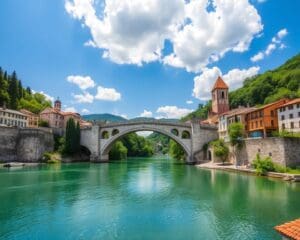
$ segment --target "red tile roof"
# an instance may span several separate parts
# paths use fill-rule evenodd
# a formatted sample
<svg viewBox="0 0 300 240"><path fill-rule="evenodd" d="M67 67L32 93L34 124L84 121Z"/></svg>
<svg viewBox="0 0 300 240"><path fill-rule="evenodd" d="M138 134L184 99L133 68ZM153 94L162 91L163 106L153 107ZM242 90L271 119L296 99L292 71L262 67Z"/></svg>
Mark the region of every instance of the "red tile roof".
<svg viewBox="0 0 300 240"><path fill-rule="evenodd" d="M300 240L300 218L293 221L285 223L281 225L275 227L276 230L281 234L294 240Z"/></svg>
<svg viewBox="0 0 300 240"><path fill-rule="evenodd" d="M216 81L213 87L212 91L216 89L228 89L228 86L220 76L219 76Z"/></svg>
<svg viewBox="0 0 300 240"><path fill-rule="evenodd" d="M294 99L288 102L281 106L282 107L294 104L300 103L300 98L295 98L297 99Z"/></svg>

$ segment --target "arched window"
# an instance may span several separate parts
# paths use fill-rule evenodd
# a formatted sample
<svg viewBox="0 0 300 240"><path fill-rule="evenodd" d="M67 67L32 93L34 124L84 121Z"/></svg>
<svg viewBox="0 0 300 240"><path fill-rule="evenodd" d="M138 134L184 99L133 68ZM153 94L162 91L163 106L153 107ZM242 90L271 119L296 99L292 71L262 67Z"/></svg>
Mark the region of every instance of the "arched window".
<svg viewBox="0 0 300 240"><path fill-rule="evenodd" d="M221 94L221 98L224 99L225 97L224 91L222 91Z"/></svg>
<svg viewBox="0 0 300 240"><path fill-rule="evenodd" d="M179 134L178 130L176 129L172 129L171 132L173 134L176 136L180 135Z"/></svg>
<svg viewBox="0 0 300 240"><path fill-rule="evenodd" d="M185 131L182 132L182 139L190 139L191 138L190 133L190 132L185 130Z"/></svg>
<svg viewBox="0 0 300 240"><path fill-rule="evenodd" d="M114 129L112 132L112 136L116 135L120 132L119 131L118 129Z"/></svg>
<svg viewBox="0 0 300 240"><path fill-rule="evenodd" d="M109 137L109 132L107 131L103 131L101 135L101 138L104 139L108 139Z"/></svg>

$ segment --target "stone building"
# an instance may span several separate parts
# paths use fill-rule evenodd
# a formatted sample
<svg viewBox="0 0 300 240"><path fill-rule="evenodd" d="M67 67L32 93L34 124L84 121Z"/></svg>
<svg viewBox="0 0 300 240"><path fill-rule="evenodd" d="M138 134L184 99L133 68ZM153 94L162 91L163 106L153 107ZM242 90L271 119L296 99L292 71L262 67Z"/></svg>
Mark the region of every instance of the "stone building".
<svg viewBox="0 0 300 240"><path fill-rule="evenodd" d="M27 127L27 115L24 114L18 111L5 108L0 108L0 125L5 126L10 126L23 127L21 128Z"/></svg>
<svg viewBox="0 0 300 240"><path fill-rule="evenodd" d="M278 119L278 123L279 129L280 131L285 130L291 132L300 132L300 98L298 98L288 102L281 106L277 109Z"/></svg>
<svg viewBox="0 0 300 240"><path fill-rule="evenodd" d="M39 115L33 113L25 109L22 109L19 111L27 116L27 127L32 128L37 128L39 125Z"/></svg>
<svg viewBox="0 0 300 240"><path fill-rule="evenodd" d="M278 120L277 109L283 105L284 104L288 102L288 100L286 99L282 99L277 101L263 106L252 111L248 113L247 114L246 119L247 117L247 132L248 137L268 137L272 136L272 132L277 131L278 129Z"/></svg>
<svg viewBox="0 0 300 240"><path fill-rule="evenodd" d="M81 117L79 113L71 112L65 112L61 110L61 100L57 99L54 104L54 108L47 108L43 110L40 114L40 119L44 120L44 121L48 122L50 128L52 128L56 134L57 133L62 134L64 130L66 127L67 121L71 118L73 118L76 124L79 122L81 127L84 127L91 126L91 123L89 123L81 119Z"/></svg>

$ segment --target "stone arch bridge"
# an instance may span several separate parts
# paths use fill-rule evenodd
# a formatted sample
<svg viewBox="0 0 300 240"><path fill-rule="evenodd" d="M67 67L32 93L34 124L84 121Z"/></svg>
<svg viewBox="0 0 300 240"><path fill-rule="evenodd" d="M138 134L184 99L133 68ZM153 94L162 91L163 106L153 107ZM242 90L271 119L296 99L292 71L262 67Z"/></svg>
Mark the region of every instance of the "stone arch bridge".
<svg viewBox="0 0 300 240"><path fill-rule="evenodd" d="M218 136L216 126L198 124L200 123L195 121L190 123L176 123L157 120L146 121L129 121L117 123L111 123L94 125L90 128L84 129L81 130L81 145L89 149L91 153L90 160L94 162L107 162L109 159L109 152L116 141L131 132L144 131L151 131L160 133L169 137L182 146L186 154L186 163L193 163L203 158L203 146L208 142L217 138Z"/></svg>

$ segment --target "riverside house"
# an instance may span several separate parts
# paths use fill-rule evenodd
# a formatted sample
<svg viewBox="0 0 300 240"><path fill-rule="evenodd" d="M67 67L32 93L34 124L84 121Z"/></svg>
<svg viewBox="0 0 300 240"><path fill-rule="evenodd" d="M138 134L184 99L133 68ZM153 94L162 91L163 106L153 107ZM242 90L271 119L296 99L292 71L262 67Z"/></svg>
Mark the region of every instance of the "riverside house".
<svg viewBox="0 0 300 240"><path fill-rule="evenodd" d="M4 107L5 108L0 108L0 126L10 126L23 127L27 127L27 115L24 114L18 111L10 109L8 109Z"/></svg>
<svg viewBox="0 0 300 240"><path fill-rule="evenodd" d="M247 113L246 117L247 125L247 133L248 137L267 137L272 136L272 132L277 131L278 129L278 118L277 109L289 101L286 99L282 99L275 102L265 105Z"/></svg>
<svg viewBox="0 0 300 240"><path fill-rule="evenodd" d="M297 98L286 103L277 109L279 130L281 131L285 130L289 132L300 132L300 98Z"/></svg>

